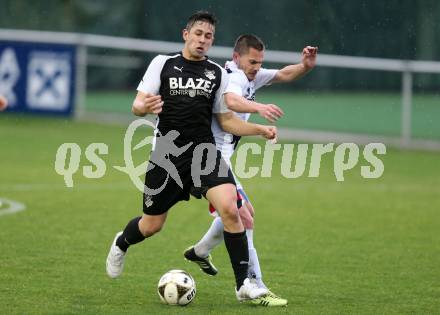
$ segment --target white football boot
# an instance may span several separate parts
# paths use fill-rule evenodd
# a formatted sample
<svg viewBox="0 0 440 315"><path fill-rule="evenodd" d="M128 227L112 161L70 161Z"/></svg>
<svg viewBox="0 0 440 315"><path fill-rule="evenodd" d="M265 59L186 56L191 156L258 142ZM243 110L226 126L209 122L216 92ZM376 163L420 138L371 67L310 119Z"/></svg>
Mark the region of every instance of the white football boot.
<svg viewBox="0 0 440 315"><path fill-rule="evenodd" d="M118 238L122 233L122 231L117 233L114 239L107 257L106 264L106 271L109 277L112 278L116 278L120 276L123 270L126 252L122 251L116 244L116 241Z"/></svg>
<svg viewBox="0 0 440 315"><path fill-rule="evenodd" d="M248 278L246 278L243 283L243 284L237 292L236 290L236 296L239 301L250 300L252 300L262 296L268 293L268 289L259 287L258 286L256 282L252 281Z"/></svg>

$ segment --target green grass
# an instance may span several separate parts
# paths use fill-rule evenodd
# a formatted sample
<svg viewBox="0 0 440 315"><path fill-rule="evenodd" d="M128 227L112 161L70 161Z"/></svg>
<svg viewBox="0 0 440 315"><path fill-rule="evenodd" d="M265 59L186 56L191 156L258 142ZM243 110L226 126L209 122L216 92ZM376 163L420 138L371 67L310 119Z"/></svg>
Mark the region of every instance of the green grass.
<svg viewBox="0 0 440 315"><path fill-rule="evenodd" d="M401 136L401 95L390 93L353 93L295 92L263 91L258 93L258 101L277 104L284 110L285 115L277 124L282 127L300 128L355 133L391 136ZM440 140L440 94L415 94L413 98L412 119L412 134L415 138L434 139ZM125 113L129 113L134 95L132 92L96 92L87 94L87 109L95 111L107 111ZM253 115L253 120L257 122L264 122L257 115Z"/></svg>
<svg viewBox="0 0 440 315"><path fill-rule="evenodd" d="M0 198L14 199L27 205L27 211L0 217L0 314L318 314L392 314L437 313L440 308L440 232L440 154L391 150L383 157L386 173L379 179L362 179L359 166L367 164L362 158L353 170L346 172L344 182L336 182L333 172L333 153L324 157L319 178L286 179L280 175L278 154L271 178L242 179L257 212L255 240L266 281L273 291L289 300L289 307L280 309L265 309L237 303L233 290L233 277L224 245L215 250L213 256L220 273L215 278L206 276L182 258L182 251L199 238L211 222L203 199L179 203L170 213L166 226L160 234L130 249L123 276L117 280L108 279L105 273L105 258L115 232L123 228L129 219L140 214L141 196L127 177L110 166L123 164L123 137L126 127L71 122L63 120L2 115L0 119ZM79 172L74 175L74 188L66 188L62 177L54 172L55 152L63 142L77 142L83 150L91 142L103 142L109 145L109 154L103 157L107 165L107 172L102 179L87 179ZM181 267L193 275L197 283L198 292L194 302L185 309L160 304L156 291L157 280L165 271ZM137 164L148 156L147 149L135 156ZM262 165L259 156L248 162L252 166ZM89 163L83 157L81 167Z"/></svg>

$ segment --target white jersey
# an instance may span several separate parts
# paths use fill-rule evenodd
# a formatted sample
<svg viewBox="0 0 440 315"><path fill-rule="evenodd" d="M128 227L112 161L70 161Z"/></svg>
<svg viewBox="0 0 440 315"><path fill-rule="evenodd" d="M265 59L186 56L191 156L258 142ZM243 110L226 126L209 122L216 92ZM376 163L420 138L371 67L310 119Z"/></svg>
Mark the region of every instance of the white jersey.
<svg viewBox="0 0 440 315"><path fill-rule="evenodd" d="M274 69L270 69L260 68L254 80L249 81L244 72L238 68L234 61L228 61L226 64L226 68L229 74L229 82L224 92L225 93L232 92L249 100L254 101L255 99L255 91L266 85L270 85L278 70ZM224 131L220 126L214 116L213 118L211 127L215 140L217 149L221 151L223 157L228 164L230 163L230 159L237 145L240 138ZM235 113L238 117L245 121L249 119L251 113Z"/></svg>

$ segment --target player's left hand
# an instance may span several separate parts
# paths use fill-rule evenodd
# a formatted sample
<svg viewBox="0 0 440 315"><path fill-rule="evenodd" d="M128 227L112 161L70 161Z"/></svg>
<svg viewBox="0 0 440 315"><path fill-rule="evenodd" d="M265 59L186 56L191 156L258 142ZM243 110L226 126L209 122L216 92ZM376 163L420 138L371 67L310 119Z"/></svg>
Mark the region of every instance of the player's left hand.
<svg viewBox="0 0 440 315"><path fill-rule="evenodd" d="M277 128L274 126L269 126L261 125L261 135L265 138L269 140L272 140L277 138Z"/></svg>
<svg viewBox="0 0 440 315"><path fill-rule="evenodd" d="M271 123L273 123L277 120L282 117L284 113L283 112L279 107L274 104L262 104L258 109L257 111L261 117L265 118L267 120Z"/></svg>
<svg viewBox="0 0 440 315"><path fill-rule="evenodd" d="M315 67L316 63L316 59L318 50L318 47L308 46L307 46L303 49L302 54L302 63L307 70L310 70Z"/></svg>

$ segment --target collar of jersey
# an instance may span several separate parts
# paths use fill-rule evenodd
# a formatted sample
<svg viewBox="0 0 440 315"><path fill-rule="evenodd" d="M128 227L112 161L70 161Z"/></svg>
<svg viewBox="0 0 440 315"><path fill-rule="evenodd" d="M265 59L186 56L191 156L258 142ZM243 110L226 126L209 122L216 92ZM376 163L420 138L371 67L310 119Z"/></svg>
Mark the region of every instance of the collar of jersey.
<svg viewBox="0 0 440 315"><path fill-rule="evenodd" d="M243 70L238 68L237 64L232 60L230 61L226 61L225 66L226 69L228 69L233 72L241 72L244 77L250 82L256 81L254 80L249 80Z"/></svg>
<svg viewBox="0 0 440 315"><path fill-rule="evenodd" d="M242 70L238 68L237 64L232 60L230 61L226 61L225 66L225 68L230 70L234 72L242 71Z"/></svg>

